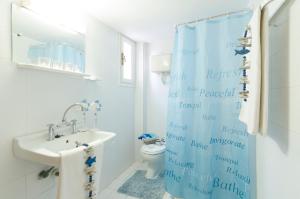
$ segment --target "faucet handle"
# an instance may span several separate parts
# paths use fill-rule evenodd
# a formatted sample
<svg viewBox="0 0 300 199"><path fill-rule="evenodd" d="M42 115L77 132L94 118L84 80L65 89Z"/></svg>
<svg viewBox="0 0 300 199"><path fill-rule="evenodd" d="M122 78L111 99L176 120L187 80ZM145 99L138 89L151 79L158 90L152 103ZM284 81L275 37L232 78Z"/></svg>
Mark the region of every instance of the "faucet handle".
<svg viewBox="0 0 300 199"><path fill-rule="evenodd" d="M47 125L49 131L52 130L54 131L57 127L58 126L52 123L48 124Z"/></svg>
<svg viewBox="0 0 300 199"><path fill-rule="evenodd" d="M48 140L50 141L54 139L55 130L56 126L55 124L51 123L52 124L47 124L48 130Z"/></svg>
<svg viewBox="0 0 300 199"><path fill-rule="evenodd" d="M77 121L78 120L74 119L70 121L72 128L72 134L73 134L77 133L78 129L77 131Z"/></svg>

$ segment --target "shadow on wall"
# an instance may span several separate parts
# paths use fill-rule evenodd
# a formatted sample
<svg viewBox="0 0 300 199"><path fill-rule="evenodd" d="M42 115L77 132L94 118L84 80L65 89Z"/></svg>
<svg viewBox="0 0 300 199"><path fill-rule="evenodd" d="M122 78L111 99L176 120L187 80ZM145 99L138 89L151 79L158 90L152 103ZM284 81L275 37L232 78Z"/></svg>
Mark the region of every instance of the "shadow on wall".
<svg viewBox="0 0 300 199"><path fill-rule="evenodd" d="M270 81L270 93L269 102L270 106L269 111L269 129L268 136L275 141L280 148L283 153L287 154L289 149L289 118L291 108L289 103L291 94L288 88L289 84L290 75L289 71L291 66L290 61L290 40L289 36L290 30L290 10L295 0L289 0L278 12L271 21L270 26Z"/></svg>

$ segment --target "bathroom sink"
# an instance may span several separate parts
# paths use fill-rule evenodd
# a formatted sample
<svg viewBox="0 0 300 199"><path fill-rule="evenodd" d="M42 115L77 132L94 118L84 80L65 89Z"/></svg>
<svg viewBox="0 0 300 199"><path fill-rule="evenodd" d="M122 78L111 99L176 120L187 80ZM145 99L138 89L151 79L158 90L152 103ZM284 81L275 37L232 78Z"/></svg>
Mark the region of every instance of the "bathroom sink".
<svg viewBox="0 0 300 199"><path fill-rule="evenodd" d="M47 131L44 131L24 136L18 137L14 139L13 148L14 152L17 157L35 162L52 166L59 166L61 158L60 153L61 151L70 150L76 150L79 142L81 144L95 145L107 142L108 141L115 137L115 133L96 130L88 130L86 131L77 133L65 136L49 141L47 139L48 135Z"/></svg>

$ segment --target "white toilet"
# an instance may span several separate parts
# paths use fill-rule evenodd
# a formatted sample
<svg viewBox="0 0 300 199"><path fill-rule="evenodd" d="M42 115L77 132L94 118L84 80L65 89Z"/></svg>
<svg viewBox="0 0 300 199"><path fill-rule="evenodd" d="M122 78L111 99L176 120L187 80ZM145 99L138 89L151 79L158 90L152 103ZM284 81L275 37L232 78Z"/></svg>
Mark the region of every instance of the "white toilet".
<svg viewBox="0 0 300 199"><path fill-rule="evenodd" d="M149 145L143 145L141 149L141 152L143 159L147 166L147 169L145 177L149 179L156 179L163 170L164 166L164 159L165 145L151 144Z"/></svg>

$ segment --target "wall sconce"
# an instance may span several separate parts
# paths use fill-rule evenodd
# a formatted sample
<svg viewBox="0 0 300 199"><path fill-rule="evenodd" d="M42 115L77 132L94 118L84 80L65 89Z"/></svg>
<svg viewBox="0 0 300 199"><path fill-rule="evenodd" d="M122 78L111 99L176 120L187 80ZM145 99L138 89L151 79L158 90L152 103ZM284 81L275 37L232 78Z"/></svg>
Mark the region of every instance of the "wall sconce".
<svg viewBox="0 0 300 199"><path fill-rule="evenodd" d="M165 84L167 83L167 79L170 73L171 59L172 55L170 54L160 54L158 55L152 55L151 58L151 65L150 63L151 68L151 72L153 72L158 74L161 76L161 80L163 84Z"/></svg>

